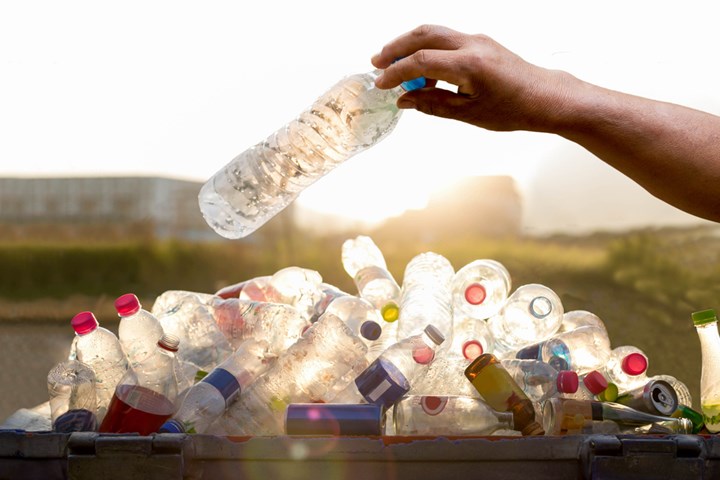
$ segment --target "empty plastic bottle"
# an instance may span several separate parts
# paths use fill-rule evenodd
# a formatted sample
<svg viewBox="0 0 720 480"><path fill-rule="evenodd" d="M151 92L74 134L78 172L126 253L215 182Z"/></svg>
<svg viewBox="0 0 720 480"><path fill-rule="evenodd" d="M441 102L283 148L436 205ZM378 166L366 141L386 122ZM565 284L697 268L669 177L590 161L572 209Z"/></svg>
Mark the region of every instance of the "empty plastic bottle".
<svg viewBox="0 0 720 480"><path fill-rule="evenodd" d="M346 240L342 246L342 261L344 269L354 281L360 296L366 299L379 310L384 320L391 323L398 320L401 291L400 287L388 269L385 259L381 251L369 236L359 236L353 239Z"/></svg>
<svg viewBox="0 0 720 480"><path fill-rule="evenodd" d="M489 353L494 351L495 345L495 340L486 322L466 315L461 312L453 311L453 336L452 343L450 347L449 354L456 355L460 355L469 361L473 360L483 353Z"/></svg>
<svg viewBox="0 0 720 480"><path fill-rule="evenodd" d="M463 374L464 371L470 363L470 360L458 355L447 355L439 354L422 374L416 376L408 393L409 395L430 396L448 396L479 397L480 395Z"/></svg>
<svg viewBox="0 0 720 480"><path fill-rule="evenodd" d="M396 435L436 435L490 435L499 430L514 430L513 413L496 411L480 398L457 396L420 396L413 395L402 398L393 408L393 418Z"/></svg>
<svg viewBox="0 0 720 480"><path fill-rule="evenodd" d="M608 382L604 375L598 371L594 370L579 377L578 389L575 393L563 396L580 400L590 400L615 401L618 395L617 387L613 384Z"/></svg>
<svg viewBox="0 0 720 480"><path fill-rule="evenodd" d="M616 384L620 392L629 391L646 384L648 380L646 372L648 368L648 359L642 350L634 346L626 345L612 349L603 372L608 381Z"/></svg>
<svg viewBox="0 0 720 480"><path fill-rule="evenodd" d="M309 321L314 313L315 305L323 298L322 277L318 271L294 266L280 269L272 275L265 290L267 301L290 305L298 309Z"/></svg>
<svg viewBox="0 0 720 480"><path fill-rule="evenodd" d="M326 310L342 319L355 335L362 339L369 348L380 336L382 332L382 322L378 310L368 301L360 297L352 296L341 296L332 301Z"/></svg>
<svg viewBox="0 0 720 480"><path fill-rule="evenodd" d="M607 364L610 353L610 342L604 330L591 326L586 326L570 331L555 335L541 342L529 345L514 353L514 358L540 360L550 364L558 370L572 369L581 375L590 371L600 369Z"/></svg>
<svg viewBox="0 0 720 480"><path fill-rule="evenodd" d="M178 349L179 339L171 334L163 334L154 353L133 369L129 369L117 386L107 413L98 431L113 433L127 433L136 432L143 436L159 431L160 426L176 412L174 403L177 395L176 362L175 353Z"/></svg>
<svg viewBox="0 0 720 480"><path fill-rule="evenodd" d="M323 282L320 286L321 295L320 299L316 303L313 310L313 314L310 320L312 324L317 321L325 312L330 303L337 298L345 296L350 296L350 294L341 290L334 286Z"/></svg>
<svg viewBox="0 0 720 480"><path fill-rule="evenodd" d="M502 366L508 371L515 381L535 405L537 414L541 412L541 405L546 399L559 395L572 394L578 391L579 379L576 372L569 370L557 370L547 363L536 360L507 359L501 361Z"/></svg>
<svg viewBox="0 0 720 480"><path fill-rule="evenodd" d="M403 339L390 347L386 350L362 372L348 388L333 399L334 403L350 403L364 401L382 406L388 409L410 390L413 381L422 373L426 372L429 366L434 359L437 348L444 342L444 338L438 329L433 325L427 325L422 333Z"/></svg>
<svg viewBox="0 0 720 480"><path fill-rule="evenodd" d="M451 282L455 272L450 262L442 255L432 252L426 252L413 257L407 265L404 274L401 299L400 314L398 321L398 340L421 333L428 324L435 326L446 340L452 337L452 299Z"/></svg>
<svg viewBox="0 0 720 480"><path fill-rule="evenodd" d="M234 349L247 339L261 340L268 343L270 352L275 355L280 355L299 339L304 331L310 324L306 316L293 306L280 303L245 301L237 299L230 302L234 305L234 314L217 316L217 308L215 317L218 323L220 330L231 343ZM224 304L231 303L225 299Z"/></svg>
<svg viewBox="0 0 720 480"><path fill-rule="evenodd" d="M561 324L558 333L562 333L570 331L583 326L593 326L601 329L605 331L606 336L608 336L605 324L598 316L591 312L583 310L575 310L564 312Z"/></svg>
<svg viewBox="0 0 720 480"><path fill-rule="evenodd" d="M508 298L499 313L488 320L489 326L497 344L511 350L518 349L549 337L558 331L563 317L563 306L560 299L554 291L544 285L536 284L529 284L518 287Z"/></svg>
<svg viewBox="0 0 720 480"><path fill-rule="evenodd" d="M464 266L456 272L452 281L453 303L453 308L457 315L460 311L466 316L481 320L487 319L498 313L505 303L510 293L511 285L511 277L505 266L495 260L485 259L478 259Z"/></svg>
<svg viewBox="0 0 720 480"><path fill-rule="evenodd" d="M315 101L312 106L293 121L253 147L240 154L213 176L202 188L199 195L200 209L208 224L218 233L227 238L240 238L249 235L292 202L300 192L347 159L379 142L394 128L401 113L395 103L403 91L403 87L387 90L376 89L374 81L381 71L375 71L346 77ZM413 88L412 84L405 82L406 88Z"/></svg>
<svg viewBox="0 0 720 480"><path fill-rule="evenodd" d="M118 337L123 350L128 358L129 365L133 367L154 353L158 342L164 333L160 322L152 313L143 309L137 297L133 293L128 293L117 298L114 304L120 318L118 329Z"/></svg>
<svg viewBox="0 0 720 480"><path fill-rule="evenodd" d="M97 407L95 380L95 375L92 368L76 360L61 362L51 369L47 378L49 399L53 426L53 431L61 433L69 433L73 431L97 431L97 418L95 414Z"/></svg>
<svg viewBox="0 0 720 480"><path fill-rule="evenodd" d="M692 319L700 340L702 364L700 390L700 396L701 408L707 430L712 433L720 432L720 336L717 325L717 316L714 309L710 309L692 313Z"/></svg>
<svg viewBox="0 0 720 480"><path fill-rule="evenodd" d="M267 342L250 339L244 341L231 356L190 389L177 412L160 427L159 432L178 433L204 433L207 429L246 388L260 375L266 371L271 363L266 359L267 349Z"/></svg>
<svg viewBox="0 0 720 480"><path fill-rule="evenodd" d="M128 369L127 359L118 339L112 332L100 326L93 313L88 311L79 313L72 318L71 324L76 333L74 341L74 349L77 360L92 368L95 375L97 402L97 418L99 422L104 418L117 384Z"/></svg>
<svg viewBox="0 0 720 480"><path fill-rule="evenodd" d="M335 395L334 386L344 378L347 383L353 379L346 376L357 364L366 365L367 346L355 336L343 321L331 313L326 313L316 323L312 324L301 338L284 352L264 375L260 376L215 423L209 433L229 435L280 435L284 430L284 417L287 406L292 403L309 403L329 400L329 395ZM346 387L341 384L338 389Z"/></svg>

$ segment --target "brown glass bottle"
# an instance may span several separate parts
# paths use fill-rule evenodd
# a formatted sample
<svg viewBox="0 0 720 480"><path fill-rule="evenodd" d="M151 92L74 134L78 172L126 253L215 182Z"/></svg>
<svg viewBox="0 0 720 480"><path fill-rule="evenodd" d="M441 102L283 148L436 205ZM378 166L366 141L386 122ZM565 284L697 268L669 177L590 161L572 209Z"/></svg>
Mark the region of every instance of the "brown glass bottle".
<svg viewBox="0 0 720 480"><path fill-rule="evenodd" d="M482 396L486 403L495 410L513 413L515 429L521 431L522 435L543 435L544 431L540 425L535 419L535 412L532 402L518 385L496 357L491 354L482 354L469 365L464 374Z"/></svg>

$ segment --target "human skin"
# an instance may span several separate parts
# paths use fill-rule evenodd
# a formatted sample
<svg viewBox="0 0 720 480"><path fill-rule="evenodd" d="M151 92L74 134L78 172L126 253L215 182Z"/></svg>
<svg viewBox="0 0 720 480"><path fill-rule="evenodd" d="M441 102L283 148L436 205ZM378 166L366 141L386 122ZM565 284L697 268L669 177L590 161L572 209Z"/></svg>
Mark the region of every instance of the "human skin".
<svg viewBox="0 0 720 480"><path fill-rule="evenodd" d="M501 131L521 130L556 134L580 145L639 184L654 196L688 213L713 221L720 221L720 121L720 117L676 104L645 98L608 89L583 81L564 71L547 69L531 64L485 35L461 33L442 26L423 25L390 41L371 60L374 66L385 71L376 79L377 88L387 89L396 87L405 81L422 76L429 80L425 88L407 92L398 99L399 108L414 109L426 114L462 121L488 130ZM456 86L456 92L437 87L438 80Z"/></svg>

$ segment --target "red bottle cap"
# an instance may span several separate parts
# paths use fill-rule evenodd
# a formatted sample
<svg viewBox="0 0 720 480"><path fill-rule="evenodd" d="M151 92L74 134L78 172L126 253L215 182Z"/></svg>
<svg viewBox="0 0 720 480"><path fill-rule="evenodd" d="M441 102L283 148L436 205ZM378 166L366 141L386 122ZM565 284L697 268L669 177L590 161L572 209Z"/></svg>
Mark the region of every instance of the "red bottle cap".
<svg viewBox="0 0 720 480"><path fill-rule="evenodd" d="M463 344L462 349L462 353L465 358L469 360L473 360L483 354L484 350L482 345L479 341L475 340L469 340Z"/></svg>
<svg viewBox="0 0 720 480"><path fill-rule="evenodd" d="M479 305L483 303L487 295L486 289L482 284L478 283L473 283L466 288L464 294L466 301L472 305Z"/></svg>
<svg viewBox="0 0 720 480"><path fill-rule="evenodd" d="M624 372L629 375L635 376L644 373L647 369L648 364L647 359L645 356L639 353L631 353L622 359L621 367Z"/></svg>
<svg viewBox="0 0 720 480"><path fill-rule="evenodd" d="M605 390L608 386L607 380L605 378L602 374L596 371L592 371L584 377L583 382L586 387L589 391L595 395L600 393Z"/></svg>
<svg viewBox="0 0 720 480"><path fill-rule="evenodd" d="M556 384L557 384L557 390L562 393L575 393L579 386L579 380L578 376L576 372L571 370L563 370L558 373Z"/></svg>
<svg viewBox="0 0 720 480"><path fill-rule="evenodd" d="M116 299L114 303L116 310L120 316L127 316L132 315L138 312L141 307L138 299L133 293L129 293L121 296Z"/></svg>
<svg viewBox="0 0 720 480"><path fill-rule="evenodd" d="M96 318L92 312L87 311L76 314L71 320L71 324L76 333L82 335L86 334L96 329L99 324Z"/></svg>

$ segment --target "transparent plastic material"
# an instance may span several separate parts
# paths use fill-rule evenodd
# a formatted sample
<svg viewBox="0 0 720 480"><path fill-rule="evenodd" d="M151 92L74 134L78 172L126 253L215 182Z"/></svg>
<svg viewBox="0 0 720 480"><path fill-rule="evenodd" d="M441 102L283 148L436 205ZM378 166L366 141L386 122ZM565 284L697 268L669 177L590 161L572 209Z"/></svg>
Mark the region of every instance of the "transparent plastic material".
<svg viewBox="0 0 720 480"><path fill-rule="evenodd" d="M70 360L58 363L48 374L47 381L52 423L54 431L66 433L70 431L91 430L97 429L97 419L95 413L97 409L95 374L90 367L76 360ZM70 429L67 428L69 420L68 411L73 419ZM73 427L78 425L82 425L81 430ZM64 420L57 421L65 414Z"/></svg>
<svg viewBox="0 0 720 480"><path fill-rule="evenodd" d="M453 303L453 309L456 314L461 313L468 317L481 320L489 318L498 313L505 303L510 293L511 285L511 278L507 269L498 261L487 259L478 259L464 266L456 272L452 281Z"/></svg>
<svg viewBox="0 0 720 480"><path fill-rule="evenodd" d="M422 332L426 325L430 324L434 326L441 332L445 339L450 339L452 335L452 299L451 282L455 272L449 260L439 254L432 252L426 252L413 257L405 268L401 297L400 314L398 321L398 339L402 339Z"/></svg>
<svg viewBox="0 0 720 480"><path fill-rule="evenodd" d="M159 320L150 312L143 309L137 298L134 294L127 294L116 299L115 304L117 312L121 319L118 328L118 337L123 350L128 358L129 365L132 367L143 361L155 351L157 344L164 332Z"/></svg>
<svg viewBox="0 0 720 480"><path fill-rule="evenodd" d="M410 390L408 394L414 395L479 397L480 395L470 382L468 382L463 373L471 361L457 355L445 355L439 354L422 374L417 376L412 383Z"/></svg>
<svg viewBox="0 0 720 480"><path fill-rule="evenodd" d="M403 91L402 86L387 91L376 88L373 82L381 72L377 71L354 75L344 78L319 98L297 118L261 142L240 154L208 180L199 193L200 209L208 224L218 233L227 238L240 238L249 235L286 207L307 187L349 158L374 145L387 136L395 126L401 113L395 103Z"/></svg>
<svg viewBox="0 0 720 480"><path fill-rule="evenodd" d="M249 339L243 342L231 356L191 388L185 397L180 407L173 417L162 425L159 431L173 433L204 433L208 428L237 398L254 380L268 369L270 363L266 357L267 351L267 342Z"/></svg>
<svg viewBox="0 0 720 480"><path fill-rule="evenodd" d="M445 435L491 435L499 430L513 430L513 413L496 411L482 400L478 398L458 396L418 396L414 395L405 397L393 407L393 418L396 435L426 435L430 436Z"/></svg>
<svg viewBox="0 0 720 480"><path fill-rule="evenodd" d="M542 342L527 346L514 353L514 358L527 359L537 359L548 363L559 370L574 370L580 375L593 370L602 369L607 363L610 353L610 342L604 330L590 326L586 326L567 332L555 335Z"/></svg>
<svg viewBox="0 0 720 480"><path fill-rule="evenodd" d="M564 311L561 301L555 292L546 286L538 284L528 284L519 287L510 295L499 313L488 320L490 329L497 343L511 350L518 349L549 337L557 332L561 324Z"/></svg>
<svg viewBox="0 0 720 480"><path fill-rule="evenodd" d="M473 360L483 353L489 353L494 351L495 347L495 340L486 322L463 314L464 313L453 311L453 333L452 342L448 354L453 355L458 355L468 360Z"/></svg>
<svg viewBox="0 0 720 480"><path fill-rule="evenodd" d="M705 310L691 314L700 340L702 363L700 389L700 400L706 428L712 433L720 433L720 336L718 332L716 311L712 310Z"/></svg>
<svg viewBox="0 0 720 480"><path fill-rule="evenodd" d="M369 349L373 344L381 336L382 330L381 325L385 323L381 318L377 309L369 302L363 298L352 296L342 296L333 300L329 305L326 310L343 320L353 333L364 341Z"/></svg>
<svg viewBox="0 0 720 480"><path fill-rule="evenodd" d="M577 374L573 371L558 371L547 363L536 360L505 359L501 361L503 367L508 371L515 381L535 405L537 414L541 412L541 404L550 398L559 395L575 393L578 389L579 381Z"/></svg>
<svg viewBox="0 0 720 480"><path fill-rule="evenodd" d="M603 373L608 381L616 384L620 392L628 391L642 386L648 382L648 377L646 373L649 365L648 358L642 350L632 345L627 345L623 346L612 348Z"/></svg>
<svg viewBox="0 0 720 480"><path fill-rule="evenodd" d="M367 364L366 358L367 348L363 342L355 336L343 321L334 315L326 313L306 331L302 337L278 358L266 373L253 382L245 392L214 424L209 433L228 435L281 435L284 428L284 416L287 405L294 403L307 403L330 400L353 379L347 374L359 365L364 368Z"/></svg>
<svg viewBox="0 0 720 480"><path fill-rule="evenodd" d="M558 333L564 333L585 326L591 326L599 328L605 331L607 337L607 332L605 324L598 316L591 312L583 310L574 310L570 311L564 312Z"/></svg>
<svg viewBox="0 0 720 480"><path fill-rule="evenodd" d="M366 299L380 311L383 318L386 322L392 322L398 319L401 290L397 282L387 268L387 264L381 251L369 236L359 236L353 239L346 240L342 246L342 261L344 269L354 281L360 296Z"/></svg>
<svg viewBox="0 0 720 480"><path fill-rule="evenodd" d="M74 317L72 322L76 332L73 349L77 360L89 366L94 371L96 382L97 408L96 414L98 421L102 421L105 416L116 386L127 370L128 366L127 359L118 339L111 331L99 326L93 314L89 312L81 312Z"/></svg>
<svg viewBox="0 0 720 480"><path fill-rule="evenodd" d="M265 287L266 301L290 305L296 308L309 320L313 317L317 303L323 298L323 283L321 274L314 270L294 266L290 266L279 270L272 275Z"/></svg>
<svg viewBox="0 0 720 480"><path fill-rule="evenodd" d="M100 426L99 432L116 433L127 433L136 432L143 436L157 432L162 424L174 413L176 408L174 403L177 396L176 359L175 354L179 341L177 337L169 334L164 334L152 355L133 369L129 369L118 384L105 417Z"/></svg>

